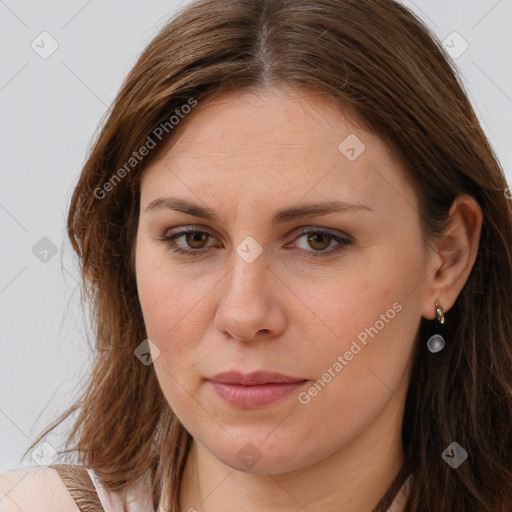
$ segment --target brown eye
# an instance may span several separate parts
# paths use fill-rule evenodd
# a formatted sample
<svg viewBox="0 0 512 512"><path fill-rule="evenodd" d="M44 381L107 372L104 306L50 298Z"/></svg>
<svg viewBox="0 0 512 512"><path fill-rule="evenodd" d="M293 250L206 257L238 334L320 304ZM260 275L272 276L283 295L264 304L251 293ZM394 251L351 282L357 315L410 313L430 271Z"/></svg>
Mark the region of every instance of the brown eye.
<svg viewBox="0 0 512 512"><path fill-rule="evenodd" d="M304 228L300 236L295 240L305 239L305 242L302 248L296 241L295 244L310 256L315 257L326 257L343 250L344 246L352 244L353 242L348 236L338 232L334 233L321 229ZM334 242L335 249L327 250Z"/></svg>
<svg viewBox="0 0 512 512"><path fill-rule="evenodd" d="M210 233L192 229L185 229L173 234L157 237L157 240L165 243L174 253L191 256L197 256L207 252L208 248L206 244L209 238L215 238ZM177 240L183 238L184 242L177 243Z"/></svg>
<svg viewBox="0 0 512 512"><path fill-rule="evenodd" d="M309 233L307 237L307 240L311 247L316 250L322 250L326 249L329 245L333 237L327 234L323 233L319 233L315 234Z"/></svg>
<svg viewBox="0 0 512 512"><path fill-rule="evenodd" d="M207 241L207 239L210 235L206 233L202 232L191 232L185 234L185 241L190 248L200 249L204 246L202 244Z"/></svg>

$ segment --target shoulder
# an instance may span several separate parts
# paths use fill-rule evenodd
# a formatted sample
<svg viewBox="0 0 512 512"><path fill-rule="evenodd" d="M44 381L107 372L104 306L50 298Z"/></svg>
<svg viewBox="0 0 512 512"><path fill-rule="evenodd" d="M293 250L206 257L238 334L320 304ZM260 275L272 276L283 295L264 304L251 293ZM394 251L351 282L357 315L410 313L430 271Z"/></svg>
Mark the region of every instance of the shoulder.
<svg viewBox="0 0 512 512"><path fill-rule="evenodd" d="M0 512L55 512L81 512L55 469L48 467L34 466L0 472Z"/></svg>

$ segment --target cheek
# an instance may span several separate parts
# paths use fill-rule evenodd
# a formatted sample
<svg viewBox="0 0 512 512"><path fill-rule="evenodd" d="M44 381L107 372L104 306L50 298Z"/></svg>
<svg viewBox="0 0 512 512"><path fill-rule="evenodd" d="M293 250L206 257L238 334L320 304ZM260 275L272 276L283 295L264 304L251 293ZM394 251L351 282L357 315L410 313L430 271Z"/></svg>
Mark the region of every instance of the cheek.
<svg viewBox="0 0 512 512"><path fill-rule="evenodd" d="M209 316L207 295L216 284L212 276L201 275L193 275L182 266L173 263L166 252L162 247L151 247L149 243L142 244L137 247L136 272L138 293L148 338L157 345L163 357L159 358L158 363L165 361L166 368L173 372L179 367L184 368L193 364L200 340L203 338Z"/></svg>
<svg viewBox="0 0 512 512"><path fill-rule="evenodd" d="M201 309L201 305L194 306L194 302L187 290L184 290L185 283L180 283L178 279L162 269L157 267L147 267L140 270L138 277L139 298L148 335L159 347L161 351L178 350L187 345L187 340L192 341L191 332L195 323L194 318Z"/></svg>
<svg viewBox="0 0 512 512"><path fill-rule="evenodd" d="M159 348L159 356L154 359L154 369L162 391L171 409L182 417L186 417L187 410L194 406L190 399L190 393L194 394L197 383L197 341L202 335L197 328L197 321L204 313L201 309L201 301L195 300L187 291L186 284L171 269L169 262L140 250L136 269L138 292L148 338ZM193 409L194 414L201 413Z"/></svg>
<svg viewBox="0 0 512 512"><path fill-rule="evenodd" d="M316 368L328 379L327 371L343 376L338 382L340 392L346 391L345 387L349 382L357 387L356 395L372 397L372 386L384 386L379 378L391 386L396 385L407 367L417 333L422 290L420 285L424 277L423 257L419 247L416 251L412 246L407 253L391 244L368 252L367 260L350 267L351 271L339 276L339 281L324 282L324 295L311 296L311 304L315 304L315 310L323 325L322 331L332 333L321 337L320 344L314 344L312 357L317 361ZM339 355L344 360L333 369Z"/></svg>

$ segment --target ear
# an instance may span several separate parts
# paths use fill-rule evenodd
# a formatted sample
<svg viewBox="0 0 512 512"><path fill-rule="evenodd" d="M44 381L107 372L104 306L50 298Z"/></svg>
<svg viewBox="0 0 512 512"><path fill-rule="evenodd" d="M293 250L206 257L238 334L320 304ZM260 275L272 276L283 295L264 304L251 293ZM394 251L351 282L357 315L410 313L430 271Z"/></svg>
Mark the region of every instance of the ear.
<svg viewBox="0 0 512 512"><path fill-rule="evenodd" d="M483 216L481 208L477 201L469 195L460 195L454 201L449 213L449 225L445 233L435 244L435 248L430 260L428 284L422 307L422 315L428 319L435 319L435 299L446 312L452 307L468 278L477 256L479 245Z"/></svg>

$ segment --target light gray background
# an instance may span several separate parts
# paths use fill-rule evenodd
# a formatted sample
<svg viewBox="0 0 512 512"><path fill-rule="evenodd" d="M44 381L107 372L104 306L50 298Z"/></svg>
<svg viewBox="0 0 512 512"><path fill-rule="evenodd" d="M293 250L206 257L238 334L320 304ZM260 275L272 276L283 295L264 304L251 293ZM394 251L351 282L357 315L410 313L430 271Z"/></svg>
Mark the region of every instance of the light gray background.
<svg viewBox="0 0 512 512"><path fill-rule="evenodd" d="M78 272L65 231L66 209L92 137L100 120L141 51L174 12L189 1L54 0L42 2L25 0L0 0L0 230L0 303L1 325L0 386L0 471L34 465L38 462L29 456L21 460L22 453L46 424L71 403L79 379L88 374L90 358L87 330L79 305ZM447 38L456 30L469 44L468 50L455 59L474 106L511 183L512 143L512 58L509 53L512 43L512 0L404 0L434 31L442 41L454 41L454 49L463 49L459 39ZM49 39L42 43L39 36L46 30L58 43L58 49L45 60L31 48L32 43L49 48ZM56 247L56 255L44 253L44 236ZM59 437L55 434L47 439L53 446L59 447Z"/></svg>

